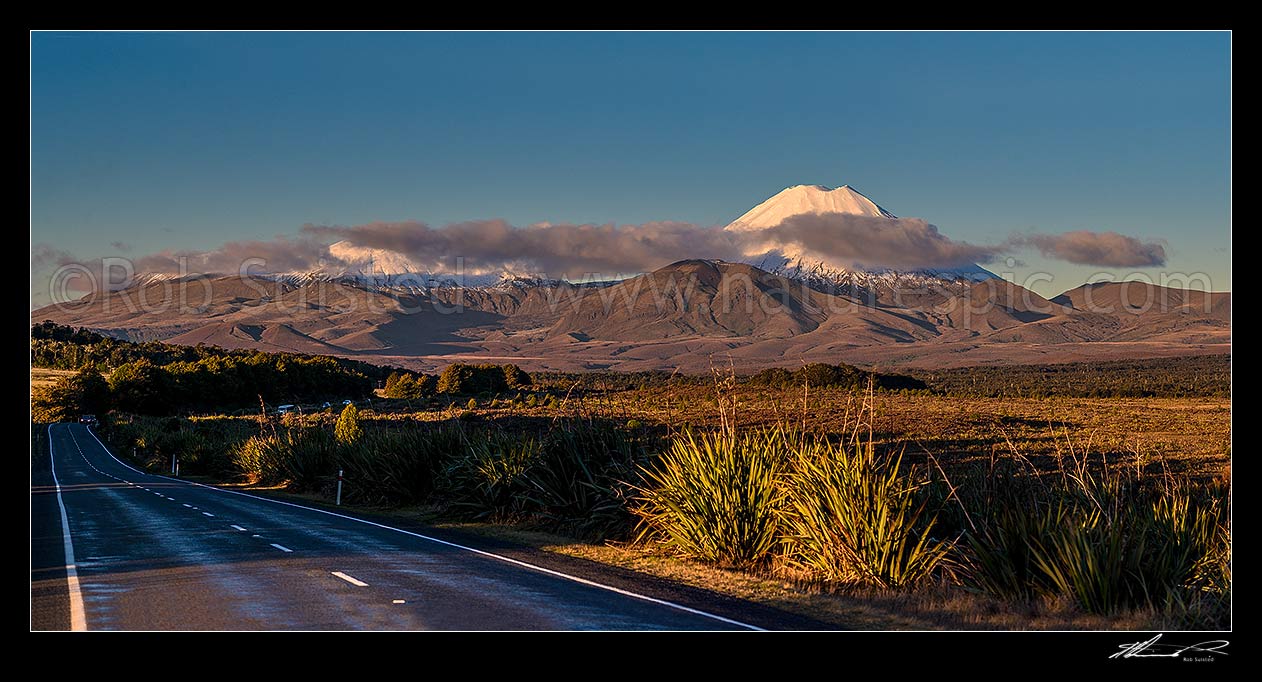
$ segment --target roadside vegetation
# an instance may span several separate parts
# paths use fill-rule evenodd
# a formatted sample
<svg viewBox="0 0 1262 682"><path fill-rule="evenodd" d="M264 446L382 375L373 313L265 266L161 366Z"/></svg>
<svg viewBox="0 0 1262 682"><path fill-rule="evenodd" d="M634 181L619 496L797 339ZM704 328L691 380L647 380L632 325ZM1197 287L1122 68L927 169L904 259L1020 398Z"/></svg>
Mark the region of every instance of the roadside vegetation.
<svg viewBox="0 0 1262 682"><path fill-rule="evenodd" d="M120 408L118 393L134 375L86 368L58 379L51 408L35 420L65 420L90 407L103 418L100 431L117 453L160 473L179 460L181 475L332 500L340 469L345 474L344 503L453 523L573 538L561 551L644 568L674 577L683 572L714 589L753 584L774 585L776 605L829 610L840 604L901 604L903 612L950 609L972 612L968 620L927 621L973 627L1230 628L1230 404L1223 400L943 397L927 387L882 383L881 374L832 364L754 377L710 376L528 374L510 365L453 365L437 377L395 368L384 376L383 396L305 413L197 416L146 414Z"/></svg>
<svg viewBox="0 0 1262 682"><path fill-rule="evenodd" d="M185 474L275 488L331 500L339 468L345 472L344 501L380 509L420 509L429 519L497 524L532 529L790 582L811 593L906 595L951 593L1017 612L1067 611L1111 621L1170 628L1222 628L1230 624L1230 478L1177 476L1160 463L1133 456L1115 459L1053 436L1054 456L1039 461L1019 451L945 461L909 450L907 442L878 435L872 428L880 401L871 394L851 412L846 433L803 432L799 423L745 427L735 412L716 427L631 424L590 415L539 408L436 408L427 420L412 414L363 412L351 405L338 414L202 418L117 416L103 429L115 449L156 470L166 470L176 455Z"/></svg>

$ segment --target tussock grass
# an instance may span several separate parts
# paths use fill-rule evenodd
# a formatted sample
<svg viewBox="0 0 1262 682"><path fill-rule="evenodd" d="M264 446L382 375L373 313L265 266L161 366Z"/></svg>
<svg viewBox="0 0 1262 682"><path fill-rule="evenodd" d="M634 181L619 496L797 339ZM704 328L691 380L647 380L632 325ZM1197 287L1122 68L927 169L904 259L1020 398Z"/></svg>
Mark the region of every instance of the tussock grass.
<svg viewBox="0 0 1262 682"><path fill-rule="evenodd" d="M1169 477L1144 477L1140 466L1118 466L1067 445L1056 473L1040 473L1031 466L976 469L956 482L966 525L960 555L964 584L995 597L1018 601L1067 599L1088 613L1111 616L1141 608L1163 614L1187 627L1217 628L1228 623L1230 595L1230 535L1227 510L1229 488L1219 485L1195 485Z"/></svg>
<svg viewBox="0 0 1262 682"><path fill-rule="evenodd" d="M952 539L932 537L938 513L925 489L929 479L902 467L902 456L878 455L870 439L847 447L818 442L797 448L793 470L786 482L785 538L790 563L823 579L892 588L914 586L930 578L954 549Z"/></svg>
<svg viewBox="0 0 1262 682"><path fill-rule="evenodd" d="M784 505L781 481L786 462L785 437L781 430L764 430L738 435L730 431L711 433L687 432L673 439L671 446L655 465L643 470L644 483L634 512L644 522L641 538L653 537L684 554L724 565L748 567L766 563L782 539L779 524Z"/></svg>
<svg viewBox="0 0 1262 682"><path fill-rule="evenodd" d="M405 429L388 429L378 428L367 430L357 441L340 446L336 460L337 466L345 471L345 496L348 501L383 506L395 506L428 502L432 499L446 462L465 447L466 435L458 426L440 425Z"/></svg>
<svg viewBox="0 0 1262 682"><path fill-rule="evenodd" d="M635 511L643 523L641 538L652 538L682 554L726 566L749 567L766 566L774 560L819 580L894 588L916 585L935 574L954 547L951 540L931 536L937 514L925 489L930 480L903 466L901 457L878 455L870 440L856 439L851 446L837 445L781 427L738 434L728 430L711 433L686 432L674 438L668 452L644 473L644 485Z"/></svg>

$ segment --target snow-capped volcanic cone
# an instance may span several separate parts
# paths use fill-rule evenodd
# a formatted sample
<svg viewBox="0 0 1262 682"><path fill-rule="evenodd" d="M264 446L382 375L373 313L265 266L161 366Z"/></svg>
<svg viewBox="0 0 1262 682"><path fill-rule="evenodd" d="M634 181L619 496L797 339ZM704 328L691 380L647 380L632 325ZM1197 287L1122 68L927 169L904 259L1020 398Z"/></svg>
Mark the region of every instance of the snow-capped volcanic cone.
<svg viewBox="0 0 1262 682"><path fill-rule="evenodd" d="M830 263L813 254L801 252L790 245L783 245L773 251L747 252L747 261L782 276L835 286L860 288L867 290L919 286L927 283L948 282L970 283L995 278L992 273L975 264L945 268L924 268L905 270L884 267L858 268L848 263ZM728 231L751 232L773 228L794 216L805 214L841 214L893 220L897 217L847 184L833 189L820 185L795 185L785 189L756 206L725 227Z"/></svg>
<svg viewBox="0 0 1262 682"><path fill-rule="evenodd" d="M874 217L894 218L896 217L859 192L846 185L833 189L820 185L796 185L785 189L755 207L728 225L726 229L745 231L764 229L777 226L794 215L804 214L838 213Z"/></svg>

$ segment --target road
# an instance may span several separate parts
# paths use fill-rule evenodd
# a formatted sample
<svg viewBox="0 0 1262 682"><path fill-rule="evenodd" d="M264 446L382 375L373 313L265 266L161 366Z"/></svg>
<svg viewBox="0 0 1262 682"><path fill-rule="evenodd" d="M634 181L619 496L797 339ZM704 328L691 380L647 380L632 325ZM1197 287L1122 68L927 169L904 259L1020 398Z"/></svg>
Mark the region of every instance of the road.
<svg viewBox="0 0 1262 682"><path fill-rule="evenodd" d="M629 589L626 580L609 582L360 517L143 473L116 459L86 426L60 423L49 428L52 453L49 469L32 468L32 629L155 630L704 630L760 629L755 624Z"/></svg>

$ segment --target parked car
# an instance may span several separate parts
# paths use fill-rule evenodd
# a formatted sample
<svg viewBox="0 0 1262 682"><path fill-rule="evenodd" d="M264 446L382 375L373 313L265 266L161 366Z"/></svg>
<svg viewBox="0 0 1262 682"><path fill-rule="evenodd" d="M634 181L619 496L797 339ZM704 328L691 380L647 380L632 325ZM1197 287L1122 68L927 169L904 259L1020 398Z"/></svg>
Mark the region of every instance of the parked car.
<svg viewBox="0 0 1262 682"><path fill-rule="evenodd" d="M293 412L301 412L300 408L293 404L285 404L277 407L276 413L279 415L284 415Z"/></svg>
<svg viewBox="0 0 1262 682"><path fill-rule="evenodd" d="M351 405L352 401L348 399L342 401L342 405L344 406Z"/></svg>
<svg viewBox="0 0 1262 682"><path fill-rule="evenodd" d="M320 407L320 409L330 409L333 407L332 403L325 401Z"/></svg>
<svg viewBox="0 0 1262 682"><path fill-rule="evenodd" d="M79 417L79 423L90 427L94 427L100 425L95 415L91 414L84 414Z"/></svg>

